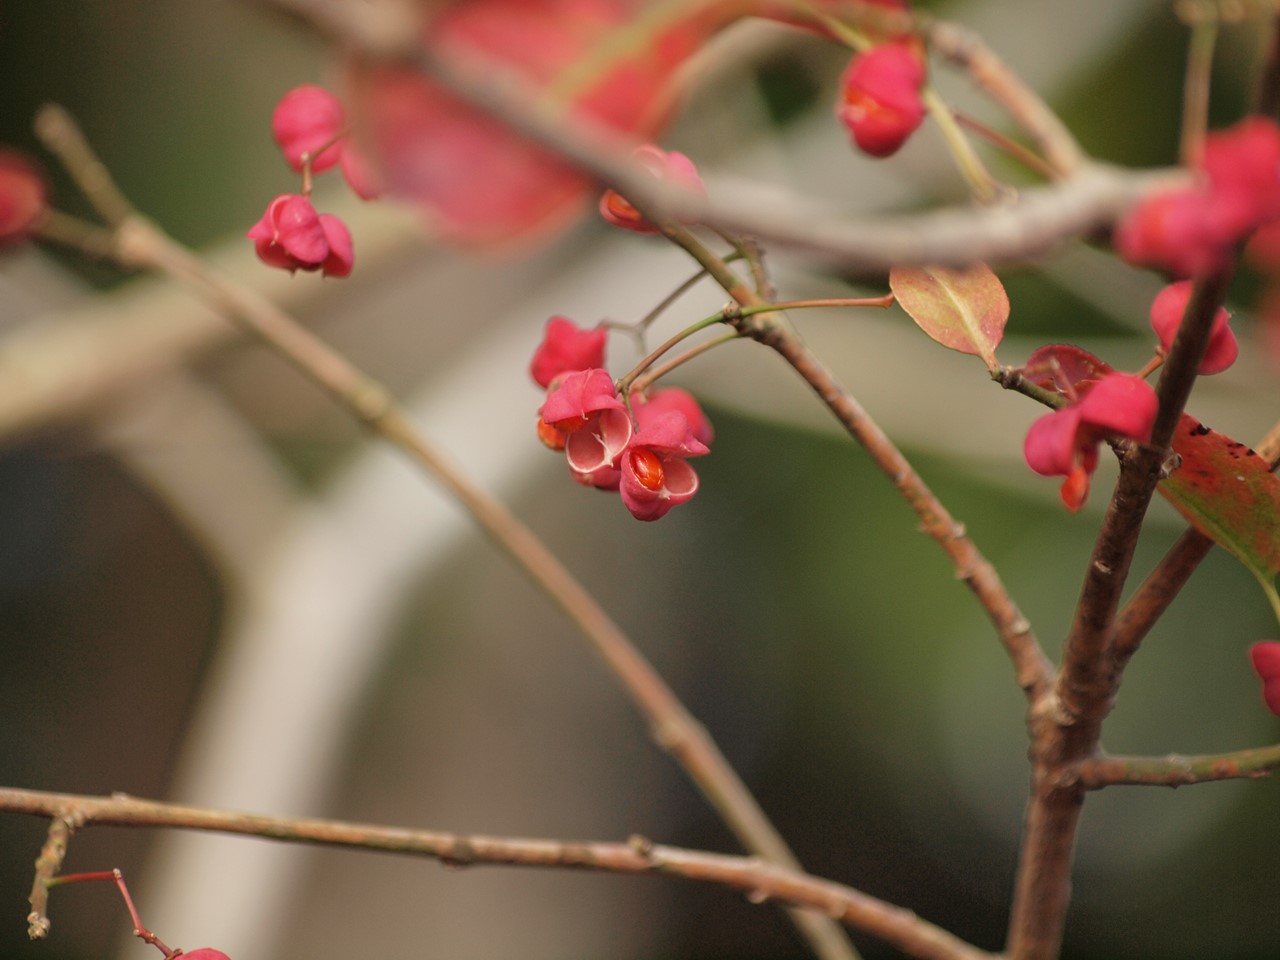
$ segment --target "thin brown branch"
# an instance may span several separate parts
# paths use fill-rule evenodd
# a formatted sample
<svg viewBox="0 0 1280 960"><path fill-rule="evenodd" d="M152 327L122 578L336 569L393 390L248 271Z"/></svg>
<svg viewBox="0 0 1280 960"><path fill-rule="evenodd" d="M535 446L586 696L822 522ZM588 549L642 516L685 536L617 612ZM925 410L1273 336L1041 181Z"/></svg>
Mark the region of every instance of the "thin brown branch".
<svg viewBox="0 0 1280 960"><path fill-rule="evenodd" d="M1123 670L1149 632L1189 581L1192 575L1213 547L1213 541L1193 528L1188 527L1134 593L1116 618L1112 651L1115 669Z"/></svg>
<svg viewBox="0 0 1280 960"><path fill-rule="evenodd" d="M953 23L939 21L925 26L925 32L931 49L966 71L974 82L1006 109L1014 120L1035 142L1039 151L1059 177L1070 177L1087 165L1087 158L1072 133L1036 92L1026 85L973 31Z"/></svg>
<svg viewBox="0 0 1280 960"><path fill-rule="evenodd" d="M1043 695L1053 682L1054 672L1029 623L1009 594L993 565L984 557L960 523L954 519L901 452L804 343L782 314L766 312L745 317L738 313L735 323L740 332L774 349L805 380L851 436L869 453L873 460L919 517L922 530L938 543L954 564L957 577L969 586L987 614L1014 665L1017 683L1033 700ZM666 235L690 254L742 307L755 308L769 306L720 259L687 230L676 228L665 231Z"/></svg>
<svg viewBox="0 0 1280 960"><path fill-rule="evenodd" d="M1070 773L1070 768L1096 752L1103 720L1112 707L1120 676L1113 666L1111 648L1116 611L1149 502L1155 490L1172 434L1190 391L1207 343L1212 319L1225 294L1231 271L1224 269L1198 283L1157 385L1159 408L1150 443L1126 457L1089 563L1054 690L1042 702L1033 704L1029 719L1033 764L1032 785L1017 876L1007 949L1011 960L1053 960L1059 955L1070 892L1070 876L1084 788Z"/></svg>
<svg viewBox="0 0 1280 960"><path fill-rule="evenodd" d="M1152 785L1174 787L1233 779L1261 779L1269 777L1280 765L1280 744L1266 747L1216 754L1189 756L1173 754L1166 757L1100 756L1082 761L1076 769L1080 784L1086 789L1093 790L1116 785Z"/></svg>
<svg viewBox="0 0 1280 960"><path fill-rule="evenodd" d="M745 893L754 904L774 900L807 911L816 911L874 936L921 960L994 960L991 956L907 911L871 897L851 887L745 857L716 854L654 844L639 837L623 843L521 839L448 833L329 820L280 818L161 803L118 794L102 797L42 792L0 787L0 810L71 820L82 828L94 825L202 830L273 840L377 851L432 858L453 866L492 864L549 868L569 868L621 874L656 874L718 885Z"/></svg>
<svg viewBox="0 0 1280 960"><path fill-rule="evenodd" d="M1193 26L1189 40L1187 64L1183 88L1183 107L1179 154L1182 165L1192 169L1200 169L1205 137L1208 127L1209 98L1213 59L1219 31L1217 21L1204 21Z"/></svg>
<svg viewBox="0 0 1280 960"><path fill-rule="evenodd" d="M1039 698L1052 684L1054 672L1028 621L1009 594L993 565L986 559L968 535L963 524L955 520L903 454L859 404L834 378L796 334L779 324L770 324L769 331L758 338L778 352L814 390L842 425L864 449L919 518L921 530L933 539L952 561L957 578L964 582L979 600L1013 664L1017 682L1031 699Z"/></svg>
<svg viewBox="0 0 1280 960"><path fill-rule="evenodd" d="M1255 112L1265 116L1275 117L1280 108L1280 14L1272 14L1268 26L1270 34L1264 65L1255 94Z"/></svg>
<svg viewBox="0 0 1280 960"><path fill-rule="evenodd" d="M955 120L961 126L996 147L1029 170L1047 179L1053 179L1054 171L1043 158L1027 147L1001 132L959 110L953 110Z"/></svg>

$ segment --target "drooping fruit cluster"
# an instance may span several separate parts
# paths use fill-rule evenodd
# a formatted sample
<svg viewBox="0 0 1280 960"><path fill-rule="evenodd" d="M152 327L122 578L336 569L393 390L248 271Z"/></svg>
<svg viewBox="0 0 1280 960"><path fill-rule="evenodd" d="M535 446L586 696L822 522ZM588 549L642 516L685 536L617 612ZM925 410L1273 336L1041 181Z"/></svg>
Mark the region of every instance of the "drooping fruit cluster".
<svg viewBox="0 0 1280 960"><path fill-rule="evenodd" d="M529 368L534 380L548 391L539 412L538 433L545 446L564 453L572 477L580 484L618 493L627 509L639 520L655 520L694 496L700 482L688 459L708 453L714 431L694 397L677 387L630 393L625 402L604 366L606 331L601 327L583 329L562 316L549 319L544 336Z"/></svg>
<svg viewBox="0 0 1280 960"><path fill-rule="evenodd" d="M1117 250L1132 263L1160 267L1181 278L1201 275L1224 264L1234 248L1261 227L1280 221L1280 129L1272 119L1254 115L1227 129L1207 134L1196 181L1191 186L1156 193L1135 207L1116 230L1114 241Z"/></svg>
<svg viewBox="0 0 1280 960"><path fill-rule="evenodd" d="M272 127L274 137L289 165L303 176L302 193L280 195L271 202L261 219L247 232L258 256L267 265L292 271L318 271L329 277L349 276L354 264L353 241L346 225L337 215L317 213L310 199L312 176L339 165L349 186L360 198L371 199L380 192L369 167L348 135L344 108L334 95L317 85L300 85L284 95L273 112Z"/></svg>

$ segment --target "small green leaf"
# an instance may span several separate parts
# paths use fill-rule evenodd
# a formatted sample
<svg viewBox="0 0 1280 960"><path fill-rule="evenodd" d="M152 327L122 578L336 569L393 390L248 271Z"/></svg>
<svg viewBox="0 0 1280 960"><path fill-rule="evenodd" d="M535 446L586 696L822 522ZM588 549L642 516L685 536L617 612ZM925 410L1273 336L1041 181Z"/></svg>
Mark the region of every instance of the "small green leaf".
<svg viewBox="0 0 1280 960"><path fill-rule="evenodd" d="M985 264L979 263L962 270L939 267L896 268L890 271L889 282L899 304L926 334L948 348L981 357L993 373L998 369L995 351L1001 340L1010 310L1007 294L998 278Z"/></svg>
<svg viewBox="0 0 1280 960"><path fill-rule="evenodd" d="M1182 459L1177 471L1158 486L1161 492L1197 530L1238 558L1257 577L1280 619L1280 597L1276 590L1275 578L1280 569L1280 478L1271 472L1268 463L1246 446L1206 427L1184 413L1174 434L1172 448Z"/></svg>

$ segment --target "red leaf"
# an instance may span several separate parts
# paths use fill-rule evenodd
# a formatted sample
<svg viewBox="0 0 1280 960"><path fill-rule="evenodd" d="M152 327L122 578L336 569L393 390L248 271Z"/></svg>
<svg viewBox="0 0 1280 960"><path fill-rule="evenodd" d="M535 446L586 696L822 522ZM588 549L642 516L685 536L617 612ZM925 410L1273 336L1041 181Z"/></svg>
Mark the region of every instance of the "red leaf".
<svg viewBox="0 0 1280 960"><path fill-rule="evenodd" d="M984 264L979 263L962 270L938 267L896 268L890 271L889 282L899 304L932 339L951 349L981 357L993 373L998 367L995 350L1002 338L1010 309L1006 292L995 274Z"/></svg>
<svg viewBox="0 0 1280 960"><path fill-rule="evenodd" d="M1069 344L1052 344L1041 347L1034 351L1020 371L1024 379L1033 384L1069 397L1086 393L1100 378L1114 371L1108 364L1084 349Z"/></svg>
<svg viewBox="0 0 1280 960"><path fill-rule="evenodd" d="M1280 617L1280 601L1275 590L1275 576L1280 570L1280 478L1271 472L1268 463L1246 446L1206 427L1183 413L1173 439L1172 448L1181 458L1181 464L1172 476L1161 482L1159 489L1180 513L1200 532L1237 557L1256 575Z"/></svg>
<svg viewBox="0 0 1280 960"><path fill-rule="evenodd" d="M422 206L459 240L482 243L507 241L531 231L554 227L578 211L591 182L550 152L522 138L412 70L353 64L349 72L354 123L392 192ZM470 0L451 5L430 19L423 44L492 66L496 75L518 78L523 93L562 97L567 111L627 135L647 138L661 128L669 111L668 83L672 73L719 22L717 18L672 15L641 26L634 22L643 6L638 0ZM599 50L607 53L594 65L590 58Z"/></svg>

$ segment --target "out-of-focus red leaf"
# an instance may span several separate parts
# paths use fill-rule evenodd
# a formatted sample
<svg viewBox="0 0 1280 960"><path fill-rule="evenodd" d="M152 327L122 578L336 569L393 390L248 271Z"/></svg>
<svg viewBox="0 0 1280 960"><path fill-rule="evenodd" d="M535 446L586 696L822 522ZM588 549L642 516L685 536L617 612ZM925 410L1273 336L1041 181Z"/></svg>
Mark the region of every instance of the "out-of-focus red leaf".
<svg viewBox="0 0 1280 960"><path fill-rule="evenodd" d="M1039 348L1033 352L1019 372L1025 380L1040 387L1070 397L1073 390L1076 396L1086 393L1100 378L1113 371L1112 367L1088 351L1076 346L1067 344L1051 344Z"/></svg>
<svg viewBox="0 0 1280 960"><path fill-rule="evenodd" d="M459 240L483 244L504 242L555 226L579 210L591 182L549 152L516 135L414 71L386 66L354 65L349 69L351 107L358 130L391 192L420 205ZM729 15L728 9L711 11L692 4L689 12L635 26L643 0L468 0L450 5L429 21L423 42L430 47L492 66L496 74L517 78L530 95L547 90L605 44L616 43L605 65L568 85L566 111L634 138L650 138L661 128L670 110L669 82L673 72Z"/></svg>
<svg viewBox="0 0 1280 960"><path fill-rule="evenodd" d="M995 351L1002 338L1010 309L1007 295L997 276L985 265L980 263L961 270L938 267L894 268L889 275L890 286L899 304L932 339L951 349L981 357L992 372L998 368Z"/></svg>
<svg viewBox="0 0 1280 960"><path fill-rule="evenodd" d="M1275 578L1280 569L1280 478L1271 472L1267 462L1245 445L1209 429L1190 416L1182 414L1171 445L1182 461L1173 475L1161 482L1158 489L1196 529L1239 559L1257 577L1280 617L1280 600L1276 595Z"/></svg>

